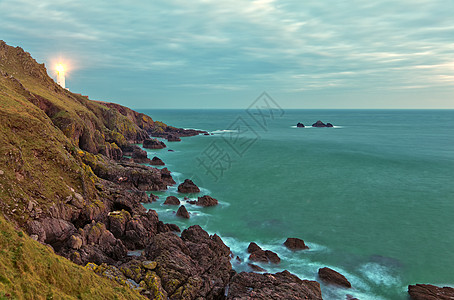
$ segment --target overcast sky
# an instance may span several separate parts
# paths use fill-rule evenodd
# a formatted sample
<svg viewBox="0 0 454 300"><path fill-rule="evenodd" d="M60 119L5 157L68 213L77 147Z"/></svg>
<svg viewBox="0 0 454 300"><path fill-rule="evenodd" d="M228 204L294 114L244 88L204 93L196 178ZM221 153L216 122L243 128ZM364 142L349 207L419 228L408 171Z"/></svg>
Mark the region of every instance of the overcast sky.
<svg viewBox="0 0 454 300"><path fill-rule="evenodd" d="M70 90L88 95L93 99L115 102L135 108L245 108L265 90L284 108L454 108L454 0L406 0L380 1L304 0L287 1L259 0L255 1L231 0L102 1L0 0L0 38L12 46L21 46L39 62L44 62L50 75L55 77L54 64L60 59L69 66L66 83Z"/></svg>

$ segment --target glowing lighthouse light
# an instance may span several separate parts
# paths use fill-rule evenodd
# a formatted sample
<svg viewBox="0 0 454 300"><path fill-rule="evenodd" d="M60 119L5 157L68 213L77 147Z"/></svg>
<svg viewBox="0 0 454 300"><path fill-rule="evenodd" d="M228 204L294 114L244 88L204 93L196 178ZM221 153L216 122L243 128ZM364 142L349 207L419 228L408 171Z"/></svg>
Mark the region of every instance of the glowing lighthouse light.
<svg viewBox="0 0 454 300"><path fill-rule="evenodd" d="M57 82L61 87L65 88L65 68L63 64L59 63L56 67L57 75Z"/></svg>

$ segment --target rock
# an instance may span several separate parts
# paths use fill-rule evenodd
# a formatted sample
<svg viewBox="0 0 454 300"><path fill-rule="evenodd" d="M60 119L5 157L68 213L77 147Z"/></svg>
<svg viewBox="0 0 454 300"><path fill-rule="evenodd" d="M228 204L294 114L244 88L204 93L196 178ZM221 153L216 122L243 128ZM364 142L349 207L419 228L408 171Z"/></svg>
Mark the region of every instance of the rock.
<svg viewBox="0 0 454 300"><path fill-rule="evenodd" d="M412 300L450 300L454 299L454 288L450 287L438 287L433 285L427 284L418 284L414 285L408 285L408 292Z"/></svg>
<svg viewBox="0 0 454 300"><path fill-rule="evenodd" d="M159 262L155 270L156 274L161 278L162 286L167 292L169 299L224 299L225 289L229 282L231 269L229 253L230 255L230 250L217 235L209 236L200 226L196 225L190 227L182 232L181 238L172 233L161 233L153 237L152 241L145 250L145 256L150 260Z"/></svg>
<svg viewBox="0 0 454 300"><path fill-rule="evenodd" d="M251 271L258 272L266 272L266 270L257 265L250 263L248 263L248 266L253 270Z"/></svg>
<svg viewBox="0 0 454 300"><path fill-rule="evenodd" d="M187 210L183 204L182 206L180 206L176 214L176 216L182 217L188 219L190 218L190 216Z"/></svg>
<svg viewBox="0 0 454 300"><path fill-rule="evenodd" d="M296 276L287 271L284 271L279 273L271 274L266 273L262 274L250 272L242 272L233 276L230 282L230 287L226 298L227 300L242 299L267 300L272 299L303 299L320 300L322 299L320 285L315 281L301 280Z"/></svg>
<svg viewBox="0 0 454 300"><path fill-rule="evenodd" d="M309 249L309 247L305 245L304 241L302 239L296 238L287 238L287 239L284 243L284 245L288 248L292 250L300 250Z"/></svg>
<svg viewBox="0 0 454 300"><path fill-rule="evenodd" d="M177 136L173 135L172 135L168 135L167 138L168 141L171 142L178 142L182 140Z"/></svg>
<svg viewBox="0 0 454 300"><path fill-rule="evenodd" d="M253 242L251 243L250 243L247 250L250 254L249 259L250 260L258 262L269 262L277 264L280 263L280 259L277 254L273 252L268 250L264 250L255 243Z"/></svg>
<svg viewBox="0 0 454 300"><path fill-rule="evenodd" d="M144 261L143 260L142 265L145 269L154 270L157 266L157 262L153 261Z"/></svg>
<svg viewBox="0 0 454 300"><path fill-rule="evenodd" d="M82 237L81 239L80 235L72 235L69 240L69 247L70 247L77 250L81 248L83 244Z"/></svg>
<svg viewBox="0 0 454 300"><path fill-rule="evenodd" d="M168 205L180 205L180 202L178 198L174 196L168 196L163 204Z"/></svg>
<svg viewBox="0 0 454 300"><path fill-rule="evenodd" d="M155 156L154 156L150 162L148 163L151 165L157 165L161 166L166 164L162 161L162 160Z"/></svg>
<svg viewBox="0 0 454 300"><path fill-rule="evenodd" d="M143 146L144 148L153 149L162 149L166 147L166 146L163 142L156 139L147 139L143 141Z"/></svg>
<svg viewBox="0 0 454 300"><path fill-rule="evenodd" d="M2 170L0 170L0 175L4 175L4 171Z"/></svg>
<svg viewBox="0 0 454 300"><path fill-rule="evenodd" d="M150 163L150 159L147 157L147 153L146 151L141 149L138 147L133 149L132 156L131 156L134 162L139 163Z"/></svg>
<svg viewBox="0 0 454 300"><path fill-rule="evenodd" d="M195 200L187 200L187 203L194 205L198 202Z"/></svg>
<svg viewBox="0 0 454 300"><path fill-rule="evenodd" d="M330 123L328 123L326 124L319 120L316 123L312 124L312 127L332 127L334 126Z"/></svg>
<svg viewBox="0 0 454 300"><path fill-rule="evenodd" d="M185 181L178 186L178 192L183 193L196 193L200 192L200 189L189 179L185 179Z"/></svg>
<svg viewBox="0 0 454 300"><path fill-rule="evenodd" d="M299 124L298 122L296 126L299 128L304 128L305 127L304 124L299 122Z"/></svg>
<svg viewBox="0 0 454 300"><path fill-rule="evenodd" d="M251 242L248 247L247 250L248 253L252 253L259 250L261 250L263 249L254 242Z"/></svg>
<svg viewBox="0 0 454 300"><path fill-rule="evenodd" d="M207 133L202 134L206 136L207 136L211 135L210 134L206 132Z"/></svg>
<svg viewBox="0 0 454 300"><path fill-rule="evenodd" d="M349 281L341 274L329 268L325 267L324 268L320 268L318 272L319 277L326 282L332 284L334 284L348 288L351 288L351 285Z"/></svg>
<svg viewBox="0 0 454 300"><path fill-rule="evenodd" d="M196 205L206 207L210 206L214 206L218 205L218 200L215 199L208 195L204 195L206 196L198 197L196 204Z"/></svg>
<svg viewBox="0 0 454 300"><path fill-rule="evenodd" d="M160 198L152 193L150 193L149 198L148 204L149 203L157 201L157 199L158 199Z"/></svg>

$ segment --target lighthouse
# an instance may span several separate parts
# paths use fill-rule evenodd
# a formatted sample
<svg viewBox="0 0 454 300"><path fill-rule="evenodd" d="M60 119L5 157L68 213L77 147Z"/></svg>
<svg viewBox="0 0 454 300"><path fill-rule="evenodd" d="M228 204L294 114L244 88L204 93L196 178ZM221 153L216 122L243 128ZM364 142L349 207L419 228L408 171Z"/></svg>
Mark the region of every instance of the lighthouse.
<svg viewBox="0 0 454 300"><path fill-rule="evenodd" d="M65 88L65 69L63 65L62 64L58 64L56 67L57 75L57 83L63 88Z"/></svg>

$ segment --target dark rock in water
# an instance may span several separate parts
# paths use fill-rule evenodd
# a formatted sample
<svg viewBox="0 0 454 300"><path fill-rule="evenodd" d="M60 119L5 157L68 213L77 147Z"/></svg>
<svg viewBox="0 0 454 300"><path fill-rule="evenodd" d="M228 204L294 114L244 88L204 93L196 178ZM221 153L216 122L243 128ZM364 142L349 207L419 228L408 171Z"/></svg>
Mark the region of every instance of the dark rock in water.
<svg viewBox="0 0 454 300"><path fill-rule="evenodd" d="M152 193L150 193L149 198L149 202L153 202L158 201L156 200L160 198Z"/></svg>
<svg viewBox="0 0 454 300"><path fill-rule="evenodd" d="M297 127L299 128L303 128L306 126L302 123L297 123Z"/></svg>
<svg viewBox="0 0 454 300"><path fill-rule="evenodd" d="M248 247L247 250L248 253L252 253L256 251L262 250L263 249L254 242L251 242Z"/></svg>
<svg viewBox="0 0 454 300"><path fill-rule="evenodd" d="M454 299L454 288L448 287L438 287L433 285L427 284L418 284L414 285L408 285L408 292L412 300L450 300Z"/></svg>
<svg viewBox="0 0 454 300"><path fill-rule="evenodd" d="M288 248L292 250L300 250L309 249L309 247L305 245L304 241L302 239L296 238L287 238L287 239L284 243L284 245Z"/></svg>
<svg viewBox="0 0 454 300"><path fill-rule="evenodd" d="M171 142L178 142L182 140L177 136L173 135L172 135L168 135L167 138L168 141Z"/></svg>
<svg viewBox="0 0 454 300"><path fill-rule="evenodd" d="M341 274L329 268L325 267L324 268L320 268L318 272L319 277L328 283L334 284L348 288L351 288L351 285L349 281Z"/></svg>
<svg viewBox="0 0 454 300"><path fill-rule="evenodd" d="M174 150L170 149L167 150L170 152L174 152Z"/></svg>
<svg viewBox="0 0 454 300"><path fill-rule="evenodd" d="M266 270L257 265L250 263L248 263L248 266L253 270L251 271L258 272L266 272Z"/></svg>
<svg viewBox="0 0 454 300"><path fill-rule="evenodd" d="M359 299L349 294L347 294L346 297L347 300L359 300Z"/></svg>
<svg viewBox="0 0 454 300"><path fill-rule="evenodd" d="M200 189L189 179L185 179L185 181L178 186L178 192L183 193L196 193L200 192Z"/></svg>
<svg viewBox="0 0 454 300"><path fill-rule="evenodd" d="M210 134L206 132L207 133L204 133L205 136L209 136Z"/></svg>
<svg viewBox="0 0 454 300"><path fill-rule="evenodd" d="M312 127L332 127L334 126L330 123L328 123L326 124L319 120L316 123L312 124Z"/></svg>
<svg viewBox="0 0 454 300"><path fill-rule="evenodd" d="M228 285L232 269L230 262L230 250L217 235L209 236L200 226L196 225L190 227L182 232L181 238L172 233L162 233L155 236L149 245L145 250L145 255L147 259L158 262L158 266L155 270L156 274L161 278L163 288L167 291L168 299L224 299L225 287Z"/></svg>
<svg viewBox="0 0 454 300"><path fill-rule="evenodd" d="M189 213L183 204L182 206L180 206L176 214L177 216L182 217L187 219L191 218L190 217Z"/></svg>
<svg viewBox="0 0 454 300"><path fill-rule="evenodd" d="M180 205L180 202L178 198L174 196L168 196L163 204L168 205Z"/></svg>
<svg viewBox="0 0 454 300"><path fill-rule="evenodd" d="M279 273L271 274L266 273L262 274L250 272L242 272L237 274L232 277L229 289L226 300L241 299L268 300L271 299L305 299L320 300L322 299L320 285L315 281L301 280L296 276L285 270L285 271Z"/></svg>
<svg viewBox="0 0 454 300"><path fill-rule="evenodd" d="M152 160L148 163L151 165L165 165L165 164L162 160L155 156L154 156Z"/></svg>
<svg viewBox="0 0 454 300"><path fill-rule="evenodd" d="M196 203L196 205L206 207L210 206L214 206L218 205L218 200L208 195L206 195L202 197L198 197L198 199Z"/></svg>
<svg viewBox="0 0 454 300"><path fill-rule="evenodd" d="M143 146L144 148L153 149L162 149L166 147L166 146L163 142L156 139L147 139L143 141Z"/></svg>
<svg viewBox="0 0 454 300"><path fill-rule="evenodd" d="M250 260L258 262L269 262L277 264L280 263L280 259L277 254L273 252L268 250L264 250L255 243L253 241L248 247L248 253L251 253L249 257Z"/></svg>
<svg viewBox="0 0 454 300"><path fill-rule="evenodd" d="M147 152L144 150L137 147L138 148L134 148L131 156L134 162L139 163L149 163L150 161L150 160L147 156Z"/></svg>
<svg viewBox="0 0 454 300"><path fill-rule="evenodd" d="M194 205L198 202L195 200L188 200L187 203Z"/></svg>

